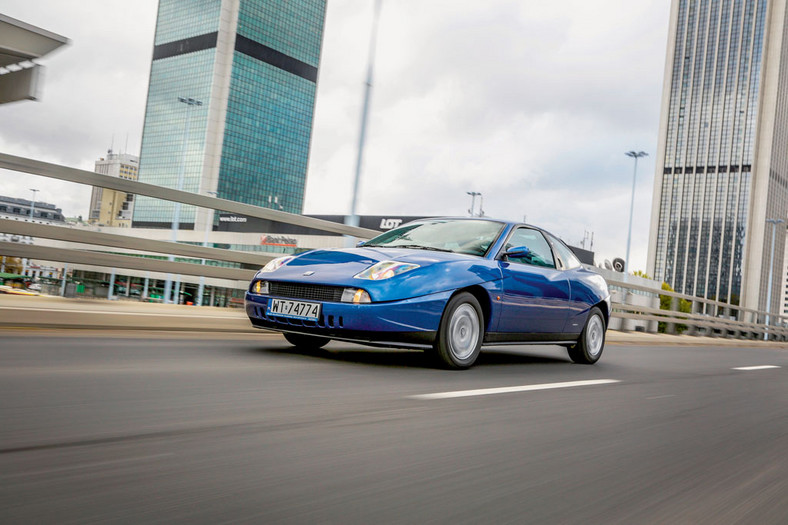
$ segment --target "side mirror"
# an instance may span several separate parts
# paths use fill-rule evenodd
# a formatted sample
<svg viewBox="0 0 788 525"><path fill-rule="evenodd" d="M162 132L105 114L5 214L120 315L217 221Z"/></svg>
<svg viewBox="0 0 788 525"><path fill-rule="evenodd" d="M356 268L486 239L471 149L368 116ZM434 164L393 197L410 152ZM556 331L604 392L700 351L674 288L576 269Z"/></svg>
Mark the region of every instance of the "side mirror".
<svg viewBox="0 0 788 525"><path fill-rule="evenodd" d="M356 245L356 247L361 247L365 245L365 241L359 241Z"/></svg>
<svg viewBox="0 0 788 525"><path fill-rule="evenodd" d="M528 258L532 257L531 251L528 247L524 246L517 247L513 247L508 249L503 255L507 257L520 258Z"/></svg>

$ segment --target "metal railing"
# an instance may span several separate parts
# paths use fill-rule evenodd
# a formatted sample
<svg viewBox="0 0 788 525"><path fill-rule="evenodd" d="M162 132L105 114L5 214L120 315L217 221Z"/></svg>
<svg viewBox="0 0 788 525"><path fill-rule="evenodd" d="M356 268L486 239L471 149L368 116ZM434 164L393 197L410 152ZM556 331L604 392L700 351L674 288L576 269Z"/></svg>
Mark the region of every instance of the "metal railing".
<svg viewBox="0 0 788 525"><path fill-rule="evenodd" d="M744 339L766 339L778 341L788 341L788 318L760 310L747 308L704 298L687 295L661 289L656 285L651 287L628 282L621 273L622 280L605 276L611 289L621 292L612 294L613 300L611 318L619 320L616 324L611 320L611 327L624 331L639 331L654 333L660 331L670 334L702 335L713 337L728 337ZM660 309L660 296L671 298L668 309ZM683 300L689 311L681 311L680 307Z"/></svg>
<svg viewBox="0 0 788 525"><path fill-rule="evenodd" d="M238 287L245 288L257 268L282 253L248 252L142 238L131 235L123 235L45 224L6 219L0 219L0 233L68 242L68 248L0 241L0 255L96 266L113 269L117 268L183 275L211 277L236 281ZM16 156L0 153L0 168L94 186L181 203L333 233L368 239L381 232L213 197L191 193ZM242 268L230 268L192 263L163 260L144 256L145 255L170 255L234 263ZM115 248L126 253L110 253L105 248Z"/></svg>
<svg viewBox="0 0 788 525"><path fill-rule="evenodd" d="M0 255L104 267L217 278L236 282L243 289L261 264L282 254L246 252L149 239L17 220L0 219L0 233L46 239L68 243L67 248L0 241ZM611 288L615 290L611 319L611 329L659 332L661 323L665 332L755 339L788 340L788 318L782 316L707 299L661 290L658 285L648 286L631 282L620 273L605 275ZM285 212L153 185L6 154L0 153L0 168L166 200L364 239L371 238L381 232ZM147 254L168 255L233 263L241 267L235 268L172 261L143 256ZM659 295L671 297L671 309L660 309ZM681 300L690 302L690 312L680 312ZM113 248L126 253L111 253L105 248Z"/></svg>

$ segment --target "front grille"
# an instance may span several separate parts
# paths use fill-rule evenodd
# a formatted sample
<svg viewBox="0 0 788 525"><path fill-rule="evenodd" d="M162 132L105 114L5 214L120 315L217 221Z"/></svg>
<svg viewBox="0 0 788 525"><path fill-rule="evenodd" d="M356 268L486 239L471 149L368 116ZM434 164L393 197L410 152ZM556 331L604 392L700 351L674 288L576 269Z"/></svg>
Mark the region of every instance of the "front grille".
<svg viewBox="0 0 788 525"><path fill-rule="evenodd" d="M317 301L334 302L340 302L344 289L343 287L295 283L273 282L269 282L269 295L277 297Z"/></svg>

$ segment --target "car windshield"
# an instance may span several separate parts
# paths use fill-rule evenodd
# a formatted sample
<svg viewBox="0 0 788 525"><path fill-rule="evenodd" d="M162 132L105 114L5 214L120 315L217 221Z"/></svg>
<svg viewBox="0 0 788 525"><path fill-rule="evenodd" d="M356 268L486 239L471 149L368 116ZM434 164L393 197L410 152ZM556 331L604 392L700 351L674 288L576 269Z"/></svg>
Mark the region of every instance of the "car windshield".
<svg viewBox="0 0 788 525"><path fill-rule="evenodd" d="M498 236L504 225L499 222L484 220L435 219L408 224L385 233L363 244L367 247L414 248L420 249L452 252L479 256L483 256Z"/></svg>

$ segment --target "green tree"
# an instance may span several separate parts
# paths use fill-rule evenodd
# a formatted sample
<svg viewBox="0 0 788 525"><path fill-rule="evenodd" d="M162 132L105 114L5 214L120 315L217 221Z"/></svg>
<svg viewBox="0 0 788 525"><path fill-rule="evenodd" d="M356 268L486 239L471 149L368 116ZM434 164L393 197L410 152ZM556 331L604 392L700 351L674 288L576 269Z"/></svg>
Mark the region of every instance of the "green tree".
<svg viewBox="0 0 788 525"><path fill-rule="evenodd" d="M672 296L659 294L660 304L660 309L665 310L672 310L671 306L673 298ZM684 299L679 299L678 304L678 311L684 313L691 313L691 301ZM682 333L687 329L687 325L676 324L676 333ZM667 282L663 282L661 286L662 290L671 292L675 292ZM664 333L667 328L667 323L663 322L659 322L658 329L659 332Z"/></svg>

